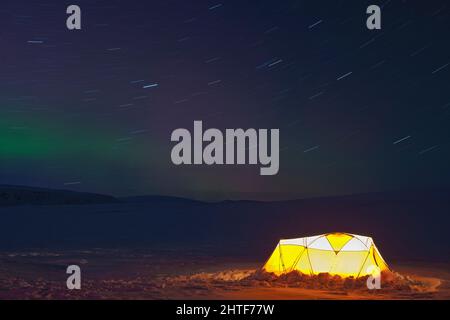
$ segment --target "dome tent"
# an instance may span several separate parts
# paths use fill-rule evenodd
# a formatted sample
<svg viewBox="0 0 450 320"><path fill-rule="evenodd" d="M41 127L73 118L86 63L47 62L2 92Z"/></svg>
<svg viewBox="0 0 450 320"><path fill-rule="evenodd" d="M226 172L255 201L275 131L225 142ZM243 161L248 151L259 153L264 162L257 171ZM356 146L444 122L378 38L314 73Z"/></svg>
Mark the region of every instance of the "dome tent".
<svg viewBox="0 0 450 320"><path fill-rule="evenodd" d="M372 274L371 266L377 266L381 271L390 270L375 245L372 238L348 233L329 233L316 236L280 240L272 254L263 267L263 270L279 275L294 271L309 275L316 275L320 273L328 273L332 275L338 275L342 277L358 277Z"/></svg>

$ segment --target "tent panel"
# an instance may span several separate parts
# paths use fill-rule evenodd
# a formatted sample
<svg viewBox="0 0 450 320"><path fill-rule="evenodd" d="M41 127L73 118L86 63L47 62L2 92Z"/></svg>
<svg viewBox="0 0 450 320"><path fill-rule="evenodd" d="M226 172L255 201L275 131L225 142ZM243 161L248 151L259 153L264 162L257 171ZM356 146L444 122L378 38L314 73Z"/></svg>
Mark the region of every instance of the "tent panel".
<svg viewBox="0 0 450 320"><path fill-rule="evenodd" d="M296 270L304 274L311 275L313 274L311 266L308 255L307 248L301 255L298 260L293 269L294 270Z"/></svg>
<svg viewBox="0 0 450 320"><path fill-rule="evenodd" d="M318 238L309 245L308 244L308 248L324 250L333 251L333 249L325 236L322 236Z"/></svg>
<svg viewBox="0 0 450 320"><path fill-rule="evenodd" d="M296 245L280 245L281 265L282 263L283 270L286 272L292 271L293 268L298 259L305 249L305 247Z"/></svg>
<svg viewBox="0 0 450 320"><path fill-rule="evenodd" d="M341 251L337 254L334 265L330 271L330 274L336 274L346 276L350 276L357 277L362 266L368 254L368 250L364 251L353 251L349 252Z"/></svg>
<svg viewBox="0 0 450 320"><path fill-rule="evenodd" d="M324 235L318 235L316 236L306 237L306 242L308 248L314 241L323 236Z"/></svg>
<svg viewBox="0 0 450 320"><path fill-rule="evenodd" d="M263 268L265 271L274 273L278 275L282 274L284 272L282 268L280 252L279 247L280 247L278 244L277 246Z"/></svg>
<svg viewBox="0 0 450 320"><path fill-rule="evenodd" d="M334 251L330 250L324 250L320 249L308 248L307 250L311 264L312 270L314 274L325 273L330 271L335 261L336 255Z"/></svg>
<svg viewBox="0 0 450 320"><path fill-rule="evenodd" d="M387 270L389 269L386 263L379 252L375 245L371 246L374 248L374 259L381 271Z"/></svg>
<svg viewBox="0 0 450 320"><path fill-rule="evenodd" d="M340 251L343 246L353 238L353 237L347 234L341 233L335 233L326 235L326 236L334 251Z"/></svg>
<svg viewBox="0 0 450 320"><path fill-rule="evenodd" d="M365 242L366 247L369 248L371 247L373 243L373 239L371 237L367 237L367 238Z"/></svg>
<svg viewBox="0 0 450 320"><path fill-rule="evenodd" d="M340 252L347 251L363 251L367 252L369 250L361 240L355 237L349 241L341 248Z"/></svg>
<svg viewBox="0 0 450 320"><path fill-rule="evenodd" d="M359 274L359 276L363 276L370 275L369 268L371 265L377 266L377 264L374 258L374 253L373 246L371 246L364 263L361 268Z"/></svg>
<svg viewBox="0 0 450 320"><path fill-rule="evenodd" d="M370 237L358 235L353 235L355 239L356 238L358 239L367 247L365 248L369 249L373 242L372 238Z"/></svg>
<svg viewBox="0 0 450 320"><path fill-rule="evenodd" d="M306 246L305 242L306 238L296 238L292 239L284 239L280 240L280 244L283 245L289 245L289 244L293 245L297 245Z"/></svg>

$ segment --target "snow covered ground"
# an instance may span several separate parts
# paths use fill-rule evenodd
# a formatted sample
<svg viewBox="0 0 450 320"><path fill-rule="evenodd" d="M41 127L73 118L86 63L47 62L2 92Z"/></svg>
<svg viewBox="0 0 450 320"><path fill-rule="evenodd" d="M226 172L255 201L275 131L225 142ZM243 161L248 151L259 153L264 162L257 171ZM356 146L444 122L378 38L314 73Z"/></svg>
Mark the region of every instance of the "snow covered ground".
<svg viewBox="0 0 450 320"><path fill-rule="evenodd" d="M393 270L401 275L386 281L380 290L368 290L364 285L364 279L348 281L323 275L313 278L291 275L281 278L275 278L265 274L255 273L262 263L247 260L241 257L221 257L203 252L191 252L184 250L142 250L138 251L102 249L90 249L59 252L28 251L24 252L4 252L0 254L0 299L450 299L450 269L448 263L429 263L409 262L399 263L392 266ZM78 264L82 271L82 289L77 291L71 291L66 288L66 267L70 264Z"/></svg>

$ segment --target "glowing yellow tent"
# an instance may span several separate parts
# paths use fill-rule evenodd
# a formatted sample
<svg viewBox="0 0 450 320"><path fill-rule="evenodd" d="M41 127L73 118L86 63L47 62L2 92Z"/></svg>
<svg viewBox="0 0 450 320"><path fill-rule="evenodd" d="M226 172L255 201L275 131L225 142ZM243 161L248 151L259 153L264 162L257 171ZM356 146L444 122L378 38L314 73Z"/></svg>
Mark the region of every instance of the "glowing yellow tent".
<svg viewBox="0 0 450 320"><path fill-rule="evenodd" d="M322 235L291 239L280 240L275 249L263 268L265 271L274 273L278 275L290 272L295 270L308 275L316 275L320 273L327 273L344 277L352 276L357 277L364 276L372 273L370 266L376 266L382 271L389 269L386 263L380 254L371 237L357 235L346 233L330 233Z"/></svg>

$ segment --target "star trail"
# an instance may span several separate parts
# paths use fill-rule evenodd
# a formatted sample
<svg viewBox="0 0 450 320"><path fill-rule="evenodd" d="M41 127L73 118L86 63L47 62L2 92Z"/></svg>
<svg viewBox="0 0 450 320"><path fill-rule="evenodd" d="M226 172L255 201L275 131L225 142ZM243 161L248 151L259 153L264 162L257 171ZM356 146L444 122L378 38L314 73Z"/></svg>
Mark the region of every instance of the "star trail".
<svg viewBox="0 0 450 320"><path fill-rule="evenodd" d="M450 84L450 44L447 33L450 28L450 6L444 1L386 1L377 3L382 7L382 30L368 30L365 24L368 1L299 1L168 1L76 1L82 10L82 29L69 31L65 25L67 3L47 0L34 2L19 0L2 4L0 10L0 184L29 185L97 192L117 195L160 194L212 199L247 198L293 198L427 187L447 187L449 182ZM280 128L280 167L277 176L260 177L251 166L215 168L211 167L175 167L170 160L170 134L174 129L187 127L197 120L212 128Z"/></svg>

